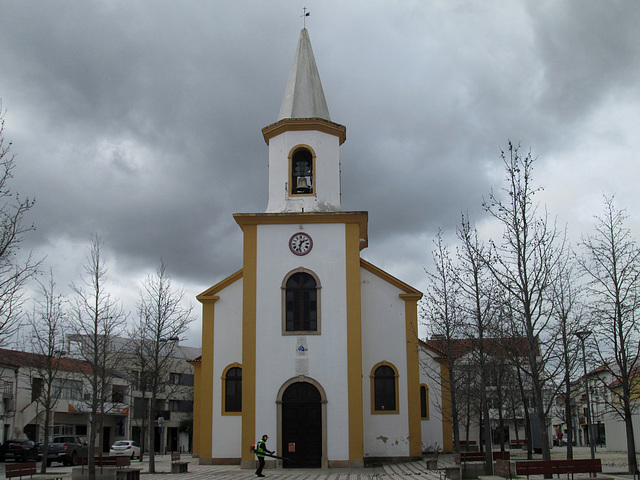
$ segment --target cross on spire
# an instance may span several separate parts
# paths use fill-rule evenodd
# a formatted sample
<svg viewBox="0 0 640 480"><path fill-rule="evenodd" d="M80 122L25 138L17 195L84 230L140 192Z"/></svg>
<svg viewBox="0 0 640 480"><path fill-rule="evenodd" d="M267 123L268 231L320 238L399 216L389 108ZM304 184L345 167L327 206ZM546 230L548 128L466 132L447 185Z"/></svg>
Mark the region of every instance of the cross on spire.
<svg viewBox="0 0 640 480"><path fill-rule="evenodd" d="M303 28L306 28L306 17L310 16L310 12L307 11L306 7L303 7L303 16L302 14L303 22Z"/></svg>

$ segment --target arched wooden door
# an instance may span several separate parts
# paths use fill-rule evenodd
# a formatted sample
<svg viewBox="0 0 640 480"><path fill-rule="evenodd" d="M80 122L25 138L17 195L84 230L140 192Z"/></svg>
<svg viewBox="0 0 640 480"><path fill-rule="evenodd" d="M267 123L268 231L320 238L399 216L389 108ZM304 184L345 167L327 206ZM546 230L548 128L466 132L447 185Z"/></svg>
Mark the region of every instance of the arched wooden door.
<svg viewBox="0 0 640 480"><path fill-rule="evenodd" d="M282 398L282 451L284 456L290 460L283 463L284 468L321 467L322 455L322 418L321 397L320 393L314 385L304 382L297 382L290 385L285 391Z"/></svg>

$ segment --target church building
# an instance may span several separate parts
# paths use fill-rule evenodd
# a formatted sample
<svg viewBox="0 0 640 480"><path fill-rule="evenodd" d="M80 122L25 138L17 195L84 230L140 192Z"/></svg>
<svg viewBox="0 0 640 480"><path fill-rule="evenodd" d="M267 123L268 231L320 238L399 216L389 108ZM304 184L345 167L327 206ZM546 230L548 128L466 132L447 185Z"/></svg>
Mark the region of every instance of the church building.
<svg viewBox="0 0 640 480"><path fill-rule="evenodd" d="M360 252L368 246L368 213L342 210L340 147L346 140L346 127L331 120L306 28L302 30L277 121L261 130L268 148L268 204L265 213L238 213L233 216L243 233L243 267L196 297L202 304L202 356L192 362L195 368L194 421L194 450L203 464L240 464L244 468L255 468L255 456L249 450L264 434L270 436L266 447L285 459L268 459L267 467L357 467L375 461L394 461L420 458L425 450L451 451L452 445L448 397L440 379L448 377L437 352L418 339L418 307L422 293L360 257Z"/></svg>

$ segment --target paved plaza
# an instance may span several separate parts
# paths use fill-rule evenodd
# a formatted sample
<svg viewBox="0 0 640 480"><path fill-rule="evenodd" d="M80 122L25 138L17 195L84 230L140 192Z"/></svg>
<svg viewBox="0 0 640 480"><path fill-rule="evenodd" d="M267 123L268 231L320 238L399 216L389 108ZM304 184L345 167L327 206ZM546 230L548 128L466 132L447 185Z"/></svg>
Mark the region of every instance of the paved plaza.
<svg viewBox="0 0 640 480"><path fill-rule="evenodd" d="M385 464L357 469L265 469L266 478L277 480L445 480L440 470L427 470L425 461L418 461L396 464ZM148 474L148 460L132 462L132 467L142 468L142 480L248 480L257 478L253 470L243 469L236 465L200 465L198 459L183 454L182 460L189 462L188 473L171 474L170 455L156 456L156 474ZM595 456L602 459L604 475L608 478L627 480L633 479L633 476L625 473L627 467L626 454L621 452L608 452L604 449L599 449ZM61 477L65 480L71 480L71 467L53 466L48 468L47 478ZM574 458L589 458L589 448L577 447L574 451ZM439 466L453 465L453 455L441 455L438 462ZM566 447L553 448L552 458L566 458ZM512 460L525 459L526 453L515 449L512 453ZM0 475L4 476L4 464L0 462ZM530 480L537 480L533 476Z"/></svg>

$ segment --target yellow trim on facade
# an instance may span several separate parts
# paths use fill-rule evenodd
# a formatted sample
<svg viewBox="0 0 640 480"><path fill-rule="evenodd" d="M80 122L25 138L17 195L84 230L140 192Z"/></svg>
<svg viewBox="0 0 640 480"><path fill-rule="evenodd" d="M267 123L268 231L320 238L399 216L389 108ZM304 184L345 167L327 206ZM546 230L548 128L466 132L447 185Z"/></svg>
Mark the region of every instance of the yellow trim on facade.
<svg viewBox="0 0 640 480"><path fill-rule="evenodd" d="M382 361L373 366L369 374L370 386L371 415L375 415L398 414L400 410L399 407L399 375L396 367L391 363L386 361ZM376 410L375 405L375 371L382 366L390 367L394 373L395 410Z"/></svg>
<svg viewBox="0 0 640 480"><path fill-rule="evenodd" d="M194 454L201 455L200 442L200 438L202 434L202 407L200 404L202 401L202 394L199 395L201 387L201 368L202 364L200 360L189 360L188 362L193 366L194 372L194 390L193 413L193 426L192 432L193 444L192 449Z"/></svg>
<svg viewBox="0 0 640 480"><path fill-rule="evenodd" d="M242 415L242 412L230 412L226 411L226 378L229 370L233 368L240 368L242 371L242 366L239 362L234 362L225 368L221 377L221 416L238 416Z"/></svg>
<svg viewBox="0 0 640 480"><path fill-rule="evenodd" d="M216 294L225 288L234 283L238 280L243 277L243 270L241 269L234 273L206 290L200 294L195 297L200 301L203 301L200 299L205 299L212 296Z"/></svg>
<svg viewBox="0 0 640 480"><path fill-rule="evenodd" d="M451 401L450 390L448 386L450 377L448 369L444 362L440 362L441 368L441 379L440 383L441 387L442 407L442 420L443 442L443 452L453 452L454 449L453 444L452 410Z"/></svg>
<svg viewBox="0 0 640 480"><path fill-rule="evenodd" d="M243 275L242 362L243 367L242 392L242 424L241 445L250 445L255 442L256 398L256 325L257 259L257 225L248 225L241 225L244 234L243 251ZM242 468L252 468L255 464L255 456L250 453L248 448L242 448L241 459Z"/></svg>
<svg viewBox="0 0 640 480"><path fill-rule="evenodd" d="M202 323L202 349L200 375L200 388L196 390L194 385L194 411L196 404L198 405L198 415L194 412L194 420L196 416L200 419L199 425L203 428L199 428L198 453L200 456L200 463L208 463L212 457L213 402L213 368L214 322L215 304L219 297L212 295L200 295L196 298L203 304Z"/></svg>
<svg viewBox="0 0 640 480"><path fill-rule="evenodd" d="M296 224L325 224L340 223L348 225L354 224L358 226L358 231L357 235L358 243L358 252L362 250L368 246L368 233L367 229L368 219L368 213L365 211L343 212L315 212L293 213L237 213L232 216L241 228L243 228L248 225L273 225Z"/></svg>
<svg viewBox="0 0 640 480"><path fill-rule="evenodd" d="M349 463L354 468L364 465L363 401L362 370L362 320L360 258L359 253L362 248L362 239L366 237L366 212L354 216L355 221L345 225L346 256L345 260L346 270L346 304L347 326L347 359L348 391L348 407Z"/></svg>
<svg viewBox="0 0 640 480"><path fill-rule="evenodd" d="M406 345L407 375L408 408L409 428L409 443L410 455L413 457L421 457L422 453L421 426L420 401L419 349L418 325L417 312L417 303L422 297L422 293L407 293L399 295L405 301Z"/></svg>
<svg viewBox="0 0 640 480"><path fill-rule="evenodd" d="M262 132L265 141L268 146L270 139L288 131L318 131L338 137L340 146L346 141L346 127L342 125L320 118L286 118L262 128Z"/></svg>
<svg viewBox="0 0 640 480"><path fill-rule="evenodd" d="M401 290L407 294L412 294L419 295L418 300L422 297L422 293L418 290L396 278L378 267L363 259L360 259L361 267L385 281Z"/></svg>

